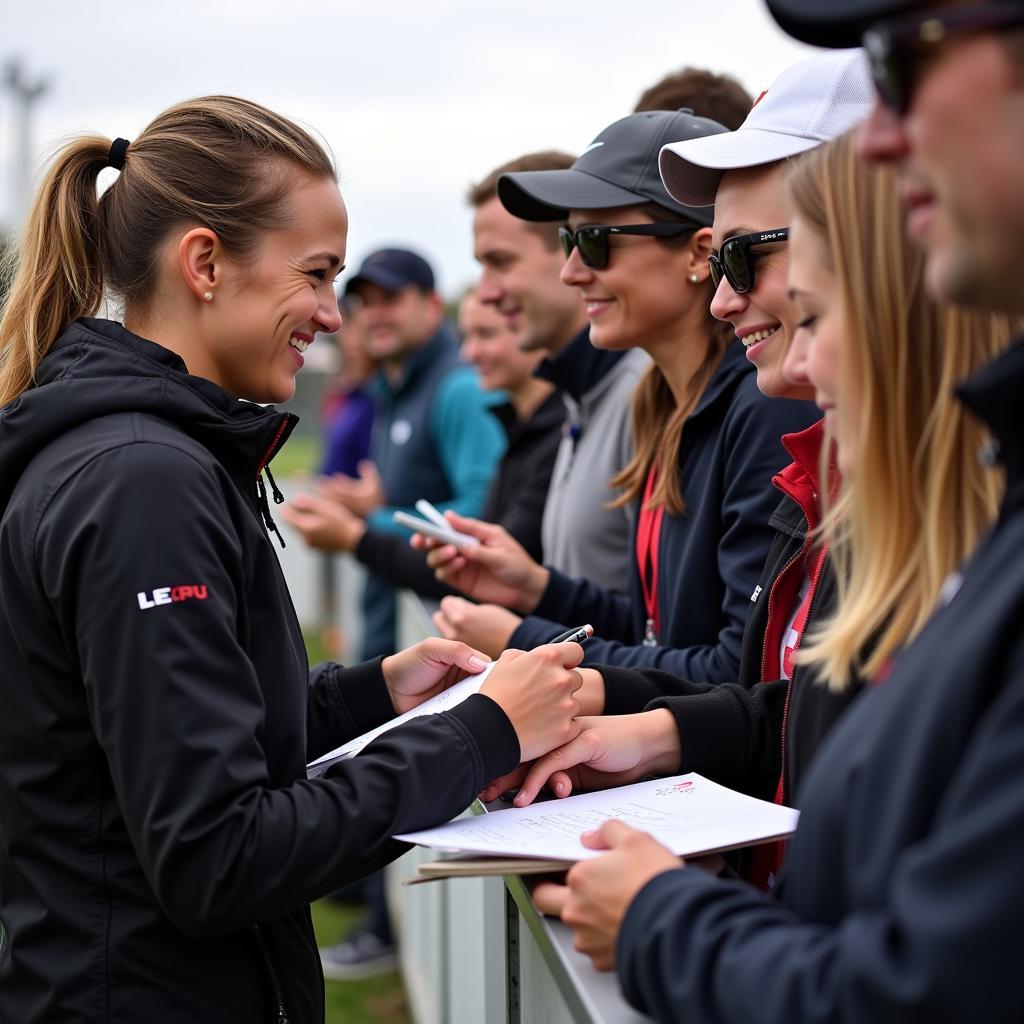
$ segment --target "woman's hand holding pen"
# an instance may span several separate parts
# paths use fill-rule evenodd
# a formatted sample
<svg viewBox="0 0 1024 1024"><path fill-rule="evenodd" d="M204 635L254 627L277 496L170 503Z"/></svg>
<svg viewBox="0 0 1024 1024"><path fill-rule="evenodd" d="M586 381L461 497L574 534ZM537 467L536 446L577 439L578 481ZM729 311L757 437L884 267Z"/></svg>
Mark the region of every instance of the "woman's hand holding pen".
<svg viewBox="0 0 1024 1024"><path fill-rule="evenodd" d="M519 738L521 760L531 760L571 741L580 729L577 719L579 708L575 695L583 681L576 669L583 656L583 649L578 643L567 642L542 646L528 652L506 651L500 658L480 691L496 702L509 718Z"/></svg>
<svg viewBox="0 0 1024 1024"><path fill-rule="evenodd" d="M458 589L479 601L493 603L528 614L536 607L548 584L549 571L535 562L521 545L501 526L458 515L450 510L444 516L455 530L477 538L481 544L459 548L417 534L412 539L413 546L428 551L427 562L434 570L438 580Z"/></svg>

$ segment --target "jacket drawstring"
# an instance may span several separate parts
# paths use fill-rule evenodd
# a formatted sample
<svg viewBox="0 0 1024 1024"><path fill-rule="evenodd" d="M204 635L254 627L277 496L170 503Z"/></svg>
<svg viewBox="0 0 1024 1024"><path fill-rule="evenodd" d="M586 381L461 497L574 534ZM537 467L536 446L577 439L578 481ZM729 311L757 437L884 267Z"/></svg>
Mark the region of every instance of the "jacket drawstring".
<svg viewBox="0 0 1024 1024"><path fill-rule="evenodd" d="M259 507L263 517L264 523L268 531L276 535L282 548L286 547L285 541L272 517L267 496L266 488L263 478L263 473L265 473L271 485L273 497L276 504L284 502L284 497L277 486L268 467L264 467L263 471L257 476L257 492Z"/></svg>
<svg viewBox="0 0 1024 1024"><path fill-rule="evenodd" d="M264 467L264 472L271 487L273 499L275 504L281 504L285 501L284 496L277 486L270 469L269 465Z"/></svg>

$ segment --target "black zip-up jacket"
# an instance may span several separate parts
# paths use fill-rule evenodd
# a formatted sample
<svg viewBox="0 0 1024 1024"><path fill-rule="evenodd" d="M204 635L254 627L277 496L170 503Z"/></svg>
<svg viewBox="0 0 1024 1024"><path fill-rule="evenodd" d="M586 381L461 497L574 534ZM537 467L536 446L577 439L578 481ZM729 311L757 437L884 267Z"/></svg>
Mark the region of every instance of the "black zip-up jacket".
<svg viewBox="0 0 1024 1024"><path fill-rule="evenodd" d="M736 678L749 599L774 534L767 523L776 500L771 478L788 462L780 440L784 434L804 429L821 415L811 402L767 400L756 387L754 369L738 340L729 346L684 428L678 467L681 490L686 509L682 515L665 514L660 532L657 598L661 626L658 645L643 646L647 614L635 551L638 514L634 514L630 542L629 593L604 588L586 579L569 577L552 568L547 587L536 609L513 632L508 646L530 649L566 628L591 622L596 635L585 647L585 665L651 666L704 682L726 682Z"/></svg>
<svg viewBox="0 0 1024 1024"><path fill-rule="evenodd" d="M600 666L605 683L605 714L624 714L667 707L676 719L682 753L679 772L696 771L734 789L771 801L782 781L782 803L791 804L806 768L832 726L862 691L863 683L857 678L843 691L830 690L809 667L796 665L791 679L762 681L769 645L777 649L793 611L793 601L805 572L814 570L818 554L808 535L818 525L820 484L818 463L825 424L820 420L802 433L782 438L794 461L772 481L784 496L769 521L775 533L748 612L737 683L714 684L691 681L664 671ZM825 557L811 595L805 634L834 612L838 593L831 561Z"/></svg>
<svg viewBox="0 0 1024 1024"><path fill-rule="evenodd" d="M481 515L483 521L501 524L537 561L541 560L541 524L544 505L565 418L565 407L560 395L553 391L526 421L519 421L510 403L505 402L490 409L506 433L508 444L491 484ZM437 598L461 592L438 581L427 563L424 553L410 547L407 537L368 528L354 551L358 560L396 586L407 587L426 597Z"/></svg>
<svg viewBox="0 0 1024 1024"><path fill-rule="evenodd" d="M40 365L36 385L0 412L0 918L6 935L0 950L0 1020L14 1022L105 1021L322 1021L322 973L306 904L401 853L391 834L444 821L464 809L482 784L518 762L515 732L496 704L479 694L452 711L395 730L321 778L306 780L305 762L394 714L377 663L346 670L326 664L309 676L303 640L259 506L256 478L292 428L292 416L237 400L208 381L189 376L179 357L107 320L72 323Z"/></svg>
<svg viewBox="0 0 1024 1024"><path fill-rule="evenodd" d="M727 883L690 868L658 874L640 892L627 912L616 948L623 991L634 1006L659 1021L746 1024L754 1019L795 1024L1017 1022L1024 1020L1024 974L1020 966L1024 909L1024 629L1024 342L1020 342L958 389L963 401L990 426L1007 471L1007 490L996 525L945 592L947 601L913 642L896 657L886 681L868 690L826 739L797 797L801 815L780 884L769 898L740 883Z"/></svg>

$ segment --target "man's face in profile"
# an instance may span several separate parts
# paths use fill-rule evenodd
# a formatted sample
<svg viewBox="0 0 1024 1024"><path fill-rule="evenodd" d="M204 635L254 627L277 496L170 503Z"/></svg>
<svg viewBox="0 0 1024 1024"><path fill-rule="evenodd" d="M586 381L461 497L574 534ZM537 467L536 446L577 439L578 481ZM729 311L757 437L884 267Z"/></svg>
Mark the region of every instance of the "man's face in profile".
<svg viewBox="0 0 1024 1024"><path fill-rule="evenodd" d="M1023 27L1004 32L949 33L947 38L931 47L910 74L911 92L907 112L901 116L878 102L860 131L859 150L869 160L899 164L910 235L927 253L926 280L933 295L968 305L1011 311L1024 309L1024 290L1020 286L1024 257L1024 31Z"/></svg>

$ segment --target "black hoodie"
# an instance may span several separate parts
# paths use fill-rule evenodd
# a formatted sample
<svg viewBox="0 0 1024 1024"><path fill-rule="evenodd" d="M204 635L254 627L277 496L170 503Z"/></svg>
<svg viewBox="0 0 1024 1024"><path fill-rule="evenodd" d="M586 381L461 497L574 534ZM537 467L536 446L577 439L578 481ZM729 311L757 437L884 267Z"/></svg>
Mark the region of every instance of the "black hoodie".
<svg viewBox="0 0 1024 1024"><path fill-rule="evenodd" d="M209 381L189 376L178 356L107 321L82 319L69 327L40 365L36 385L0 412L0 916L6 934L0 949L0 1021L320 1021L323 1016L322 975L306 904L402 852L390 835L438 823L462 811L485 782L518 763L518 742L507 718L490 699L477 695L453 711L401 727L315 780L305 779L305 762L394 714L377 663L346 670L328 664L309 674L302 636L263 520L267 507L256 480L294 426L292 416L237 400Z"/></svg>

